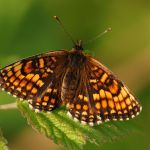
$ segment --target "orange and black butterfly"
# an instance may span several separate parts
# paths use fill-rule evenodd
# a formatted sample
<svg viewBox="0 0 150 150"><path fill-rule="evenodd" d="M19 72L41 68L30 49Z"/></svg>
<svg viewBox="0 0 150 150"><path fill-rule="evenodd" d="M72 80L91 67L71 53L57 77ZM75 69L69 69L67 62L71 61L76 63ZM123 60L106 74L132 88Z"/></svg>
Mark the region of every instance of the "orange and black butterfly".
<svg viewBox="0 0 150 150"><path fill-rule="evenodd" d="M73 117L75 121L79 121L83 124L88 124L92 126L95 124L100 124L100 123L112 120L127 120L134 117L139 114L142 108L136 98L134 97L123 83L115 77L113 73L98 61L91 56L84 53L81 42L77 42L74 48L70 51L65 50L55 51L51 51L47 53L42 54L27 58L12 64L2 69L0 73L0 87L8 93L13 95L21 100L27 100L31 108L37 112L40 111L44 111L49 112L60 107L60 106L64 105L67 107L69 116Z"/></svg>

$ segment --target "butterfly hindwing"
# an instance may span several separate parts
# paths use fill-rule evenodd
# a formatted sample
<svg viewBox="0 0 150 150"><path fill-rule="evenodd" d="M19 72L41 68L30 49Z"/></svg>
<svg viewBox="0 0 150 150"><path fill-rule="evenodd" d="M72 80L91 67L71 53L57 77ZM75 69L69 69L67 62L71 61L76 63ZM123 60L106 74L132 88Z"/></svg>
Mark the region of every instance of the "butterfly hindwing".
<svg viewBox="0 0 150 150"><path fill-rule="evenodd" d="M49 94L48 90L51 88L55 88L55 89L52 89L51 97L53 97L56 90L55 85L54 85L48 89L49 84L54 80L53 76L55 76L56 79L56 75L53 74L56 74L57 72L57 76L61 76L60 68L64 68L63 64L64 60L64 58L67 52L65 51L58 51L54 52L49 52L44 54L38 55L24 59L6 67L1 70L0 75L0 84L1 88L11 94L15 97L22 99L30 100L30 103L33 99L34 101L39 100L36 98L41 96L39 95L43 94L43 92L49 96ZM55 100L58 100L58 97L55 96ZM58 89L60 87L57 87L57 91ZM50 103L51 102L47 103L50 104ZM40 110L42 110L41 107ZM33 107L35 106L34 104Z"/></svg>
<svg viewBox="0 0 150 150"><path fill-rule="evenodd" d="M56 108L60 106L62 102L60 96L60 86L61 85L57 84L61 82L59 80L55 80L53 79L42 94L37 96L32 99L29 100L30 108L31 108L38 112L39 111L44 111L48 112L51 111Z"/></svg>
<svg viewBox="0 0 150 150"><path fill-rule="evenodd" d="M87 124L87 123L92 126L93 125L95 124L93 123L101 123L100 113L96 111L95 107L93 107L94 105L93 99L91 99L92 93L89 92L87 88L87 85L84 81L80 88L80 90L76 95L73 101L69 104L69 108L68 115L74 118L75 121L79 121L83 124Z"/></svg>

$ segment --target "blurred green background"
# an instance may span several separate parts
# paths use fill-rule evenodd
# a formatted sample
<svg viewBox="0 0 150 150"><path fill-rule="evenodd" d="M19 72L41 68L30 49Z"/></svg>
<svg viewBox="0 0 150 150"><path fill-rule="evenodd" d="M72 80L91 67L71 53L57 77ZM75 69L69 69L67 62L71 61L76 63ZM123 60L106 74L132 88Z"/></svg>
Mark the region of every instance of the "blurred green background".
<svg viewBox="0 0 150 150"><path fill-rule="evenodd" d="M120 149L125 150L127 149L146 150L150 149L150 87L150 1L146 0L116 0L112 1L98 0L52 0L0 0L0 68L19 59L50 50L69 49L73 47L72 43L52 17L55 15L59 16L62 20L66 28L72 35L76 39L81 39L84 41L91 39L99 33L103 31L108 27L112 27L112 32L107 34L90 44L85 46L84 48L89 50L90 53L95 56L118 76L131 89L140 100L143 107L143 110L139 117L131 121L137 124L140 128L141 135L133 135L112 143L108 143L99 149L104 150L118 150ZM33 130L27 123L18 110L0 110L0 127L8 141L11 150L22 150L26 149L31 150L35 149L40 150L61 149L51 141ZM10 103L16 100L4 92L1 92L0 97L0 104ZM90 146L86 149L93 149L95 148Z"/></svg>

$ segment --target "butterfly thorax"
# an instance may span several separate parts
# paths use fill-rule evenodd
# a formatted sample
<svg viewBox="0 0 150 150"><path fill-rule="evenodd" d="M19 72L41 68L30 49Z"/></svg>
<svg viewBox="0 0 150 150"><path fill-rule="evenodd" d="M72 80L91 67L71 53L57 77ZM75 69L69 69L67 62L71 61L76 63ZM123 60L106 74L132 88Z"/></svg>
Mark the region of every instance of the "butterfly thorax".
<svg viewBox="0 0 150 150"><path fill-rule="evenodd" d="M72 100L75 96L77 90L79 86L80 81L81 73L84 68L84 66L86 62L86 58L82 51L74 49L73 48L70 52L70 53L67 57L67 68L63 78L62 85L61 94L61 98L62 100L65 104Z"/></svg>

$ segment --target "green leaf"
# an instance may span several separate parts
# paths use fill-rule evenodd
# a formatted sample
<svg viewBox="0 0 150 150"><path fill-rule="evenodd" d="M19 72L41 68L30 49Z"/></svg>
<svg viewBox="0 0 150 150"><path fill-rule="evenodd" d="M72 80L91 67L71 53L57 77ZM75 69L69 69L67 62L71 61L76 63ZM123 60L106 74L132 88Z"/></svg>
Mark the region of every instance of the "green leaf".
<svg viewBox="0 0 150 150"><path fill-rule="evenodd" d="M75 150L82 149L84 145L91 143L99 147L100 146L108 142L114 142L112 141L117 140L121 137L127 136L132 133L138 131L136 127L131 123L129 121L119 122L108 122L97 126L91 127L87 125L86 126L74 121L72 118L70 118L66 115L67 111L64 107L55 110L49 114L44 112L36 113L33 110L29 109L27 102L22 102L18 101L18 106L23 115L23 116L27 118L29 124L34 128L54 141L55 143L64 145L64 146L70 150Z"/></svg>
<svg viewBox="0 0 150 150"><path fill-rule="evenodd" d="M0 150L8 150L8 147L5 145L7 145L7 141L2 135L1 130L0 133Z"/></svg>

